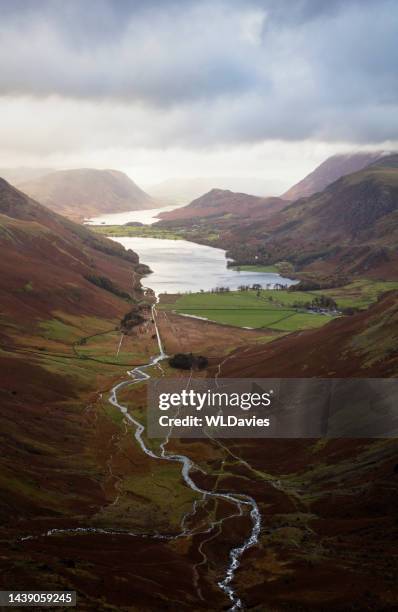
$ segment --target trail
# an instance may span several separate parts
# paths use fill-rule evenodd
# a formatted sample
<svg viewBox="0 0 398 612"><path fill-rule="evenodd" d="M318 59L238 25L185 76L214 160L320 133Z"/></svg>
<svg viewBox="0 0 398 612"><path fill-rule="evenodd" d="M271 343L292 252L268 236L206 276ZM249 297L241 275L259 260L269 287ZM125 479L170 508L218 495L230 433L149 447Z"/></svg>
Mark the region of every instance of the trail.
<svg viewBox="0 0 398 612"><path fill-rule="evenodd" d="M122 332L119 344L117 349L116 356L117 357L118 357L121 347L124 337L124 335Z"/></svg>

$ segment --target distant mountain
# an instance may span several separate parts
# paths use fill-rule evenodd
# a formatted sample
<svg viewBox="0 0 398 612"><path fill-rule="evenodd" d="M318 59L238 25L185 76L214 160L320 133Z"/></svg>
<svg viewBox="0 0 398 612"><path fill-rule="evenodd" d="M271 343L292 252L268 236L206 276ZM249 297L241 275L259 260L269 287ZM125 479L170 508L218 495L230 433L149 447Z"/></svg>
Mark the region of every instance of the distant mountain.
<svg viewBox="0 0 398 612"><path fill-rule="evenodd" d="M303 179L288 190L281 197L287 200L296 200L303 197L308 197L323 190L330 184L342 176L358 171L388 154L384 152L371 152L366 153L339 154L328 158L313 171Z"/></svg>
<svg viewBox="0 0 398 612"><path fill-rule="evenodd" d="M252 177L193 177L184 179L178 178L171 178L154 185L147 188L148 192L154 197L168 204L180 204L187 203L216 187L222 190L230 190L236 192L247 192L262 197L274 194L280 192L283 187L282 182Z"/></svg>
<svg viewBox="0 0 398 612"><path fill-rule="evenodd" d="M135 184L126 174L116 170L74 169L53 172L37 179L19 184L18 188L47 207L71 218L77 220L103 214L154 208L156 204L152 198Z"/></svg>
<svg viewBox="0 0 398 612"><path fill-rule="evenodd" d="M264 219L274 213L282 209L288 203L279 198L263 198L242 193L236 193L229 190L214 189L194 200L186 206L164 213L160 213L159 218L163 221L169 222L200 219L219 219L225 217L229 219L234 218L260 218Z"/></svg>
<svg viewBox="0 0 398 612"><path fill-rule="evenodd" d="M262 263L286 259L293 263L297 269L332 271L354 274L377 274L391 278L398 278L398 154L381 158L361 171L340 178L321 192L294 202L264 222L248 223L240 231L239 236L244 235L245 240L238 242L236 233L229 237L233 256L240 261L256 257Z"/></svg>

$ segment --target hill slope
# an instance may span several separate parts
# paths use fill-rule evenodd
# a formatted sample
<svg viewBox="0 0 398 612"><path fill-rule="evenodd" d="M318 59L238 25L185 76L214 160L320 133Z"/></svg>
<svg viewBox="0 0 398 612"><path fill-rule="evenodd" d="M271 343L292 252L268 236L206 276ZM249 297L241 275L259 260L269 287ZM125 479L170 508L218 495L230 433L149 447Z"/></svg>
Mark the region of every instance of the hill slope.
<svg viewBox="0 0 398 612"><path fill-rule="evenodd" d="M270 609L343 611L357 607L361 609L387 610L394 606L397 595L394 585L396 577L387 570L392 551L391 540L397 533L394 509L398 492L396 439L321 439L226 440L240 477L253 478L266 466L266 474L278 480L266 489L265 483L252 490L261 508L265 527L261 539L264 554L257 566L269 576L268 580L249 581L248 576L253 574L253 565L238 577L238 586L248 591L244 598L255 609L257 602L266 598ZM220 377L287 378L332 377L336 378L357 377L372 378L396 377L398 373L398 352L396 346L398 327L398 292L386 295L366 312L336 320L320 329L293 334L267 344L239 349L214 370ZM391 589L395 590L391 597L383 595ZM288 568L288 574L281 574L281 567ZM287 577L291 585L286 596Z"/></svg>
<svg viewBox="0 0 398 612"><path fill-rule="evenodd" d="M0 515L3 523L12 518L15 509L22 515L31 516L40 508L40 512L61 513L65 511L65 498L59 494L68 475L77 500L86 498L85 486L93 490L87 458L81 459L89 446L89 431L84 429L83 411L87 405L89 394L97 391L103 384L124 371L114 357L121 332L115 332L126 313L138 308L138 301L142 299L140 276L146 268L140 265L136 254L46 209L0 179L0 342L0 427L3 434L0 484L1 492ZM94 346L86 349L86 338L98 334L103 345L108 347L110 357L104 360ZM87 449L79 456L83 466L81 474L71 458L83 448ZM48 476L50 465L54 472L44 486L40 487ZM140 350L137 340L135 351Z"/></svg>
<svg viewBox="0 0 398 612"><path fill-rule="evenodd" d="M154 208L155 204L151 197L142 190L124 173L114 170L76 169L53 172L27 182L19 184L18 188L47 207L73 219L79 219L102 214Z"/></svg>
<svg viewBox="0 0 398 612"><path fill-rule="evenodd" d="M294 202L264 222L248 223L241 230L245 237L245 242L237 243L237 235L224 236L224 240L231 245L231 255L241 262L255 260L264 264L286 259L293 263L298 270L327 273L370 274L385 278L396 279L398 275L398 154L383 158L362 170L339 179L320 193Z"/></svg>
<svg viewBox="0 0 398 612"><path fill-rule="evenodd" d="M211 218L219 220L223 217L246 218L266 218L284 207L287 203L279 198L263 198L242 193L236 193L229 190L213 189L195 200L186 206L169 212L161 213L158 217L163 221L179 221Z"/></svg>
<svg viewBox="0 0 398 612"><path fill-rule="evenodd" d="M262 179L257 177L245 177L211 176L209 177L169 178L159 183L152 185L148 188L149 193L158 200L164 201L170 204L185 204L212 190L216 184L220 190L229 190L235 192L246 193L250 193L257 196L266 197L272 194L280 192L283 187L282 182L277 180Z"/></svg>
<svg viewBox="0 0 398 612"><path fill-rule="evenodd" d="M398 291L387 293L375 304L367 310L352 316L341 317L318 329L294 333L265 345L261 345L242 351L238 349L222 368L222 376L233 377L314 377L394 377L398 375L398 350L396 344L396 335L398 331Z"/></svg>
<svg viewBox="0 0 398 612"><path fill-rule="evenodd" d="M325 189L330 184L343 176L360 170L381 158L385 154L382 152L375 152L371 153L356 153L335 155L327 159L308 175L284 193L281 197L287 200L297 200L297 199L310 196Z"/></svg>

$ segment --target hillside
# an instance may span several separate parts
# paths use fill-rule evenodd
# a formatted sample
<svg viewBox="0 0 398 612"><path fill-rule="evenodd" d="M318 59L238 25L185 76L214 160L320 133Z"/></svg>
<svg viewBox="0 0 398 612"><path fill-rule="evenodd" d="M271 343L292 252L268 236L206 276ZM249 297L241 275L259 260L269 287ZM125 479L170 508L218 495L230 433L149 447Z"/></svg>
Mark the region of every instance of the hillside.
<svg viewBox="0 0 398 612"><path fill-rule="evenodd" d="M131 363L132 355L126 353L133 342L136 360L146 360L145 344L128 339L117 359L115 355L120 336L120 321L128 311L139 311L142 298L140 279L146 268L140 264L136 254L46 209L0 179L0 302L1 306L0 395L0 426L3 434L0 484L2 491L0 510L2 524L11 520L16 508L20 516L32 516L38 513L62 514L68 511L68 502L60 492L68 478L76 504L86 504L97 488L90 475L93 469L91 455L93 443L90 431L84 428L84 412L91 394L124 371L126 362ZM83 447L85 451L79 455L80 469L73 458ZM99 335L100 345L86 339Z"/></svg>
<svg viewBox="0 0 398 612"><path fill-rule="evenodd" d="M246 484L245 491L252 491L261 507L265 526L261 538L262 552L252 554L252 565L238 577L238 585L245 594L246 604L254 609L260 597L267 600L270 609L345 611L350 609L367 610L389 610L396 606L396 574L389 561L394 553L391 543L397 536L394 511L397 497L397 439L320 439L225 440L236 472L242 478L254 480L258 486ZM386 295L367 311L354 316L341 318L320 329L292 334L271 343L238 349L212 372L224 377L240 378L245 377L261 378L356 377L372 378L396 377L398 373L398 353L396 343L398 328L398 292ZM259 567L257 580L253 579L253 567ZM286 596L287 580L290 594Z"/></svg>
<svg viewBox="0 0 398 612"><path fill-rule="evenodd" d="M392 291L381 297L378 302L366 310L355 315L338 318L322 328L290 334L267 345L258 345L242 352L238 349L222 368L222 375L229 377L305 377L366 377L396 377L398 373L398 350L396 345L398 329L398 291Z"/></svg>
<svg viewBox="0 0 398 612"><path fill-rule="evenodd" d="M341 177L360 170L381 158L386 153L382 152L339 154L328 158L303 179L293 186L281 196L284 199L293 201L304 197L308 197L318 192L322 191L329 185Z"/></svg>
<svg viewBox="0 0 398 612"><path fill-rule="evenodd" d="M265 218L283 208L287 203L279 198L263 198L242 193L236 193L229 190L213 189L195 200L186 206L169 212L161 213L158 217L163 221L171 222L186 221L209 218L220 221L223 217L228 218Z"/></svg>
<svg viewBox="0 0 398 612"><path fill-rule="evenodd" d="M139 282L142 269L135 254L42 207L4 181L0 181L0 301L1 305L0 398L0 425L3 451L0 460L0 568L13 588L40 588L44 583L52 590L77 590L80 610L128 609L132 604L142 610L172 609L176 601L182 610L204 609L209 600L215 610L230 608L230 602L220 590L217 577L225 575L232 547L241 546L251 527L247 509L239 513L225 500L225 490L254 497L262 517L259 543L244 554L233 583L248 610L255 609L265 597L273 609L308 609L308 589L316 580L316 592L311 597L311 609L345 612L348 606L386 611L397 592L393 560L396 535L396 440L300 440L224 439L168 440L167 452L189 456L198 467L191 473L195 483L208 492L220 491L224 499L199 495L184 484L179 463L158 461L145 453L120 412L109 404L109 389L117 382L126 381L126 371L157 353L156 336L148 313L144 329L120 336L120 321L128 311L147 310ZM397 295L392 293L364 313L335 321L321 330L298 333L264 345L267 330L238 330L191 318L180 324L178 315L162 312L156 315L167 352L172 341L176 351L203 350L221 376L330 376L337 375L396 376ZM133 417L145 422L146 386L129 378L117 397ZM152 376L171 373L165 362L161 370L153 368ZM151 441L155 453L161 441ZM105 277L114 284L96 282Z"/></svg>
<svg viewBox="0 0 398 612"><path fill-rule="evenodd" d="M264 222L248 223L241 230L245 236L245 242L237 242L237 234L223 235L223 240L231 249L231 255L241 263L257 262L267 264L286 259L295 265L296 270L304 270L308 273L326 275L330 274L369 275L393 280L398 277L398 155L393 155L384 158L362 170L339 179L320 193L294 202Z"/></svg>
<svg viewBox="0 0 398 612"><path fill-rule="evenodd" d="M102 214L154 208L156 205L152 198L142 190L124 173L114 170L80 169L57 171L17 185L19 189L47 207L74 220L80 220Z"/></svg>

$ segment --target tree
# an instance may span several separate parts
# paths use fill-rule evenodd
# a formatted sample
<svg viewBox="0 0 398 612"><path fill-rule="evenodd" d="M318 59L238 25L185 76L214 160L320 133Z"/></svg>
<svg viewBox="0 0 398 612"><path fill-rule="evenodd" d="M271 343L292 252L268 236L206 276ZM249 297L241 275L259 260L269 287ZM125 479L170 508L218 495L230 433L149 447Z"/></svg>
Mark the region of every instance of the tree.
<svg viewBox="0 0 398 612"><path fill-rule="evenodd" d="M191 353L178 353L169 359L169 365L174 368L185 370L189 370L193 369L197 370L201 370L207 367L208 363L208 359L201 355L195 356Z"/></svg>

